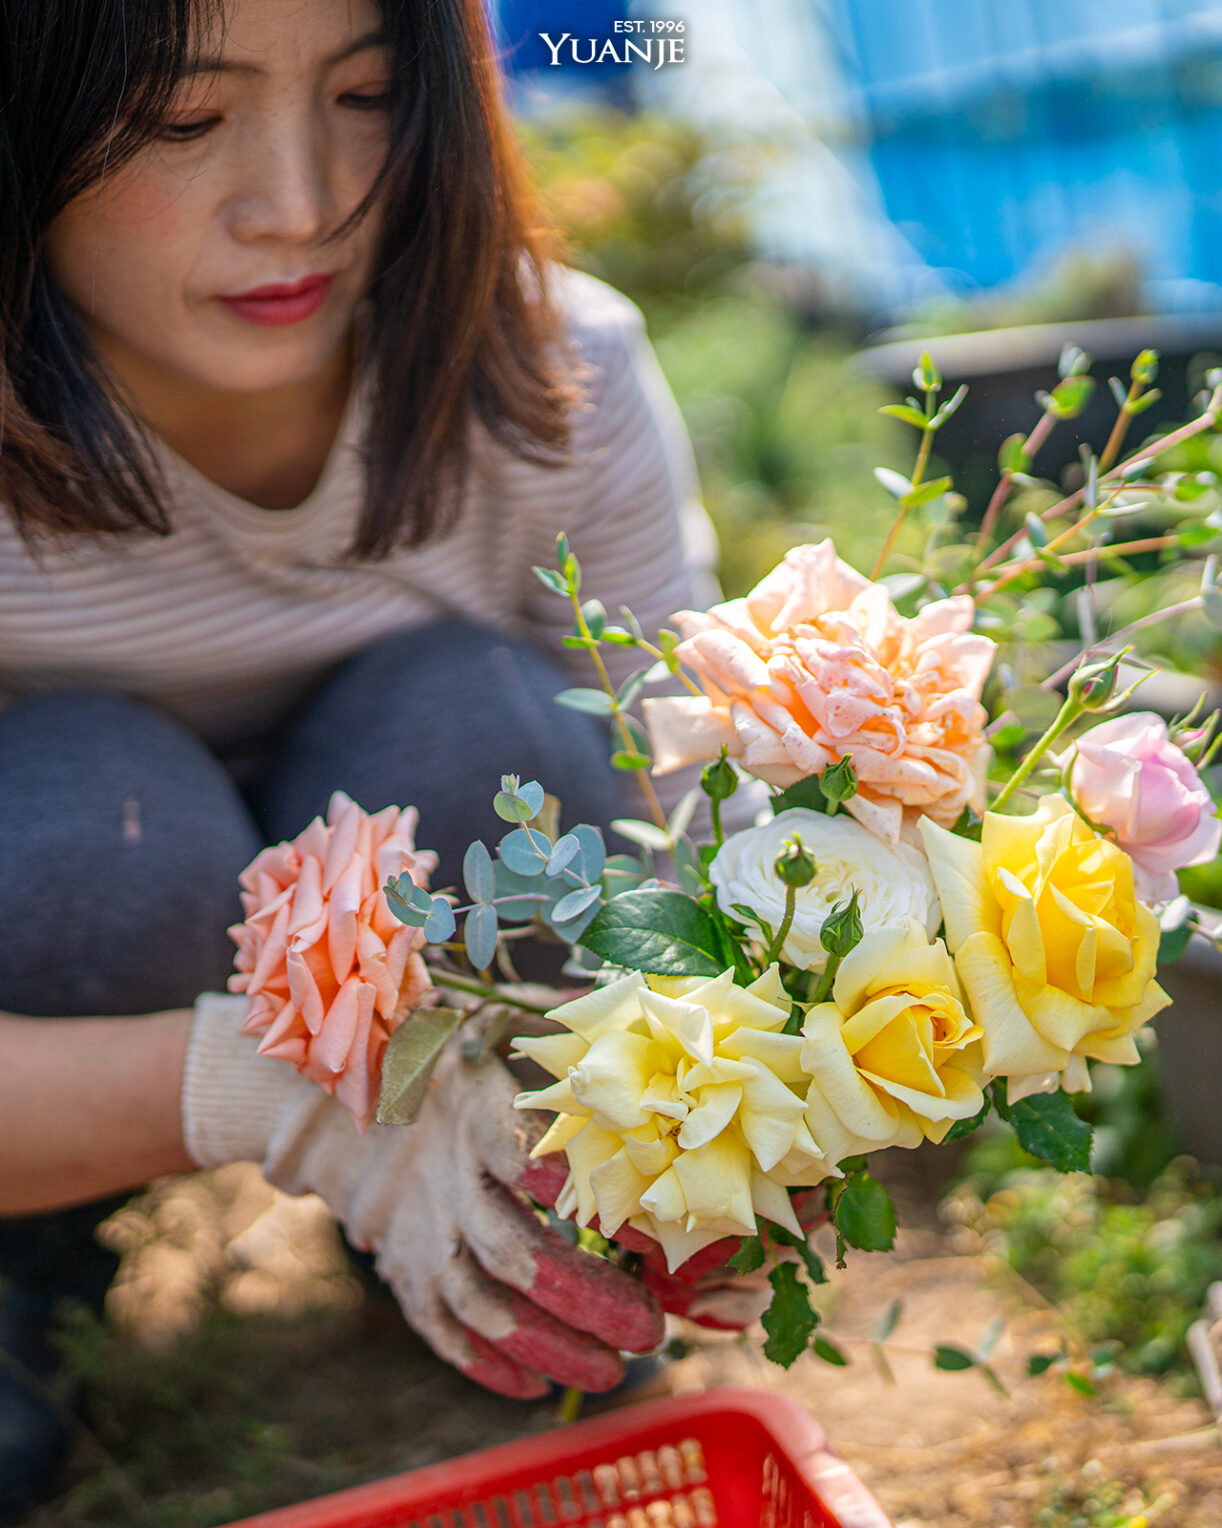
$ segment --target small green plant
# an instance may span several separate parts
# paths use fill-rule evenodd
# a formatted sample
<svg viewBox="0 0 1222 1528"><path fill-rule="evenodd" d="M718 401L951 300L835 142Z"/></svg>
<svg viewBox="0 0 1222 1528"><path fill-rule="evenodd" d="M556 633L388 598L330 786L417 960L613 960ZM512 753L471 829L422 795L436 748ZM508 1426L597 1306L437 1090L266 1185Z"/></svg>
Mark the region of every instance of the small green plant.
<svg viewBox="0 0 1222 1528"><path fill-rule="evenodd" d="M1222 1277L1222 1196L1183 1158L1171 1164L1140 1197L1118 1182L1081 1174L1061 1175L1033 1164L998 1172L999 1144L990 1140L979 1147L980 1177L970 1174L942 1204L946 1220L963 1228L979 1250L1002 1259L1055 1306L1068 1334L1095 1359L1130 1372L1172 1378L1177 1388L1192 1391L1196 1381L1184 1346L1187 1329L1198 1314L1209 1284Z"/></svg>

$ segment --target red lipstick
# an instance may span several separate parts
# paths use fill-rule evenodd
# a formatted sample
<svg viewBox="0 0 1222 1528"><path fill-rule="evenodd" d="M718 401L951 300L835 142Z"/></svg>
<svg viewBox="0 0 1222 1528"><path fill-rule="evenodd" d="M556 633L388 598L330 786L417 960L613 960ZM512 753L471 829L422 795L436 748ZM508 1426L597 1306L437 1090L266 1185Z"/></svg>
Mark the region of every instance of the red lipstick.
<svg viewBox="0 0 1222 1528"><path fill-rule="evenodd" d="M333 277L325 273L306 276L297 282L289 284L278 283L261 286L233 296L222 296L219 300L230 310L246 320L266 326L284 326L301 322L317 311L327 299Z"/></svg>

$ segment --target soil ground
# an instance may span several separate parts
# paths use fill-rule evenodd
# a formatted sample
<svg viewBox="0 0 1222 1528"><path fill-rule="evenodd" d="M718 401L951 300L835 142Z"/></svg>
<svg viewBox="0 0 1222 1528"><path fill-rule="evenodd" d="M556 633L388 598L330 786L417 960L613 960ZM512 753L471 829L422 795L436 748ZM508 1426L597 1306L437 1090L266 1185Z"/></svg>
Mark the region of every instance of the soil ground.
<svg viewBox="0 0 1222 1528"><path fill-rule="evenodd" d="M523 1405L488 1396L432 1357L384 1300L368 1298L350 1275L333 1225L319 1201L286 1199L267 1187L251 1167L237 1166L159 1185L110 1222L106 1234L125 1256L104 1327L80 1322L65 1335L74 1363L87 1380L89 1428L81 1433L64 1492L29 1519L26 1527L200 1528L557 1425L555 1404ZM688 1353L664 1367L652 1389L680 1393L726 1383L782 1390L808 1407L901 1528L1129 1528L1130 1522L1206 1528L1222 1525L1222 1445L1204 1406L1148 1381L1113 1375L1092 1399L1077 1393L1056 1373L1027 1378L1025 1356L1056 1346L1057 1318L1031 1289L978 1258L964 1256L918 1201L895 1253L855 1256L850 1276L834 1275L824 1303L825 1325L853 1360L841 1370L807 1356L785 1373L761 1358L758 1331L747 1342L681 1329ZM940 1373L930 1363L934 1343L977 1344L997 1317L1004 1325L992 1362L1008 1394L999 1394L978 1372ZM891 1379L883 1377L870 1346L880 1315L898 1298L903 1309L886 1349Z"/></svg>

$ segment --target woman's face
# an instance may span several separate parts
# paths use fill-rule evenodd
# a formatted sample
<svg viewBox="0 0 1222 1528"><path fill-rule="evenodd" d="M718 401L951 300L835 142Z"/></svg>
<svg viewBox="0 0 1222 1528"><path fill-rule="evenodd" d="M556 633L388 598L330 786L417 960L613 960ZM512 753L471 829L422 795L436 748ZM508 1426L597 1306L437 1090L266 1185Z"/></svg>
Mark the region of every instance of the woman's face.
<svg viewBox="0 0 1222 1528"><path fill-rule="evenodd" d="M328 242L370 190L388 152L392 58L380 37L380 12L374 0L228 0L223 31L202 41L193 71L184 77L157 138L67 206L49 230L47 252L52 275L82 315L104 359L140 393L150 386L191 384L234 393L289 386L325 376L344 352L356 306L368 287L379 223L376 207L341 238Z"/></svg>

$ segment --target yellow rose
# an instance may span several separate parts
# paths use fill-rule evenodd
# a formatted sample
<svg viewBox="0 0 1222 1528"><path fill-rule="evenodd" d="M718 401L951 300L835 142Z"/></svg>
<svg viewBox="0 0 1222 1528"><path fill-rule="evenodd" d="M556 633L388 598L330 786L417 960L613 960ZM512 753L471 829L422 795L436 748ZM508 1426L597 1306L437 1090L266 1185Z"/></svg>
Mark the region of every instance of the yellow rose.
<svg viewBox="0 0 1222 1528"><path fill-rule="evenodd" d="M663 1245L671 1272L703 1247L728 1234L754 1235L759 1214L801 1235L786 1186L818 1183L829 1170L805 1125L801 1036L782 1034L791 1006L775 966L745 989L734 984L732 970L714 978L629 975L565 1004L548 1015L570 1033L516 1040L516 1048L561 1080L544 1090L518 1095L518 1107L556 1109L558 1117L533 1154L565 1149L570 1171L556 1210L612 1236L625 1221Z"/></svg>
<svg viewBox="0 0 1222 1528"><path fill-rule="evenodd" d="M954 835L923 818L920 826L944 911L947 943L983 1034L984 1062L989 1075L1009 1077L1011 1100L1059 1083L1071 1092L1090 1087L1085 1057L1125 1065L1139 1061L1133 1033L1171 1001L1155 981L1160 928L1155 915L1136 899L1130 857L1079 819L1063 796L1046 796L1035 814L1025 818L986 814L980 844Z"/></svg>
<svg viewBox="0 0 1222 1528"><path fill-rule="evenodd" d="M912 919L867 934L839 965L830 1001L813 1006L806 1019L801 1061L811 1078L806 1117L812 1136L831 1163L890 1146L916 1147L923 1139L941 1140L955 1121L972 1117L983 1107L981 1029L968 1017L954 966L941 940L930 943L923 925Z"/></svg>

